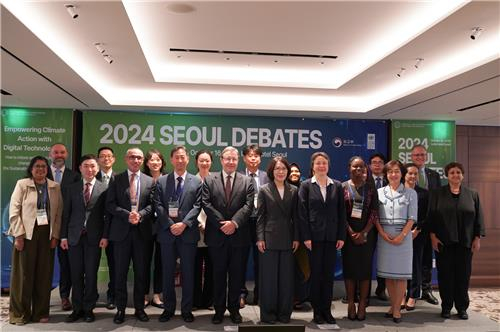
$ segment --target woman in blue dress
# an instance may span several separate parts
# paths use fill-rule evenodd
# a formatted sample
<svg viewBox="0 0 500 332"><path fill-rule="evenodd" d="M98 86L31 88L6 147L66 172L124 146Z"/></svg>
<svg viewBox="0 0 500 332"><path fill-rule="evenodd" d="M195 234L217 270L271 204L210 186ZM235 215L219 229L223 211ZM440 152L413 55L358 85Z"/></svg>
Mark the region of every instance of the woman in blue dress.
<svg viewBox="0 0 500 332"><path fill-rule="evenodd" d="M403 166L398 160L391 160L384 166L384 172L388 180L389 185L378 189L379 207L379 220L376 224L379 238L377 242L377 276L385 278L391 302L391 307L385 317L392 318L395 323L401 322L401 303L405 293L407 281L412 278L412 258L413 254L411 230L414 222L417 218L417 193L412 188L406 188L401 182Z"/></svg>

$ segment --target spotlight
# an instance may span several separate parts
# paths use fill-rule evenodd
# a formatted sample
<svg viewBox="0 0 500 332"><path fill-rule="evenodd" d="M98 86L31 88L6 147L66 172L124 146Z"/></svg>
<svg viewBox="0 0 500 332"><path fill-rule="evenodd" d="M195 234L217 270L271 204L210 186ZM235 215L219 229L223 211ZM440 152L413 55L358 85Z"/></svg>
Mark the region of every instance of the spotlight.
<svg viewBox="0 0 500 332"><path fill-rule="evenodd" d="M110 64L112 64L114 62L113 58L109 55L105 54L107 55L103 55L104 60Z"/></svg>
<svg viewBox="0 0 500 332"><path fill-rule="evenodd" d="M95 43L94 44L94 45L98 51L98 52L102 54L103 52L104 54L105 50L102 43L97 42Z"/></svg>
<svg viewBox="0 0 500 332"><path fill-rule="evenodd" d="M417 70L424 59L422 58L417 58L414 66Z"/></svg>
<svg viewBox="0 0 500 332"><path fill-rule="evenodd" d="M67 11L71 17L71 18L75 19L79 16L75 9L76 7L74 5L70 4L66 4L65 6Z"/></svg>
<svg viewBox="0 0 500 332"><path fill-rule="evenodd" d="M399 72L399 73L396 74L397 77L402 77L404 74L406 70L406 68L401 68Z"/></svg>
<svg viewBox="0 0 500 332"><path fill-rule="evenodd" d="M476 27L472 29L472 34L470 36L471 39L474 40L479 37L483 30L481 27Z"/></svg>

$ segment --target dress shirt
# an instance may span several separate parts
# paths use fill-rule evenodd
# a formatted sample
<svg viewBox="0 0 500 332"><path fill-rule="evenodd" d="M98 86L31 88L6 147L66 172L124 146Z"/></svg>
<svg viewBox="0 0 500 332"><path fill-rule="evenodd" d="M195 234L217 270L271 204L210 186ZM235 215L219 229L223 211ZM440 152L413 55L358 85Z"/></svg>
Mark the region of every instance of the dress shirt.
<svg viewBox="0 0 500 332"><path fill-rule="evenodd" d="M324 187L320 185L317 181L316 177L314 175L311 179L311 183L317 183L320 188L321 193L323 198L323 201L326 201L327 187L334 184L333 180L331 178L327 177L327 185Z"/></svg>

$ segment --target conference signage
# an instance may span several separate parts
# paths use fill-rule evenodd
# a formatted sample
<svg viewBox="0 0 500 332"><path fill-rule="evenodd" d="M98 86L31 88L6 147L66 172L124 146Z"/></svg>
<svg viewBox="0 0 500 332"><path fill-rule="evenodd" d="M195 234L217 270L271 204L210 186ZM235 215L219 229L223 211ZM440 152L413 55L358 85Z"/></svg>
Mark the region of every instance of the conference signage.
<svg viewBox="0 0 500 332"><path fill-rule="evenodd" d="M51 146L56 143L64 143L71 152L73 132L72 126L73 111L65 109L33 109L11 108L1 108L1 144L2 148L1 159L1 205L2 227L1 259L2 275L1 288L9 287L11 265L12 245L13 237L6 236L9 226L9 210L10 198L17 180L26 176L27 168L32 157L39 155L47 157ZM55 277L59 278L59 274L55 273ZM71 162L71 155L67 160Z"/></svg>

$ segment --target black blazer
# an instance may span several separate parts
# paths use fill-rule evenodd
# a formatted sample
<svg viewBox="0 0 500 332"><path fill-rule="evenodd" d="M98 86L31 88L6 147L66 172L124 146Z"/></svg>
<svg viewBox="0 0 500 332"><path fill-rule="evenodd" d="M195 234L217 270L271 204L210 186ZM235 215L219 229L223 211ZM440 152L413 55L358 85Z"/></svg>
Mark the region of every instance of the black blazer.
<svg viewBox="0 0 500 332"><path fill-rule="evenodd" d="M65 194L63 198L64 203L62 224L61 231L61 238L67 238L70 245L77 245L80 239L86 218L87 222L85 227L88 239L91 244L97 245L102 238L107 238L108 234L108 223L105 217L106 186L101 182L96 180L92 192L88 206L85 206L83 191L83 180L68 186Z"/></svg>
<svg viewBox="0 0 500 332"><path fill-rule="evenodd" d="M222 172L219 172L211 174L205 178L202 191L202 206L207 216L205 231L205 242L208 246L215 247L219 247L223 245L225 241L230 241L231 245L237 247L248 246L250 243L250 229L248 224L248 220L252 212L254 205L254 187L251 178L236 172L233 184L232 193L230 202L226 202ZM231 220L235 221L238 227L232 235L227 236L220 230L221 226L219 222L226 220Z"/></svg>
<svg viewBox="0 0 500 332"><path fill-rule="evenodd" d="M170 232L170 226L177 222L181 222L187 225L180 237L184 243L197 243L200 237L198 227L198 222L197 218L201 209L201 180L192 174L187 173L185 180L182 194L179 202L178 217L175 221L169 217L169 203L175 192L176 179L174 177L174 173L170 173L169 175L160 177L156 186L154 198L154 204L156 208L157 217L156 224L157 241L161 243L172 243L176 237Z"/></svg>
<svg viewBox="0 0 500 332"><path fill-rule="evenodd" d="M344 241L346 236L346 214L342 184L338 180L333 180L333 184L327 186L326 200L324 202L318 183L311 183L311 179L307 179L301 184L298 195L299 199L299 205L300 225L302 241L312 240L315 241L327 241L336 242L338 239Z"/></svg>
<svg viewBox="0 0 500 332"><path fill-rule="evenodd" d="M471 247L473 239L477 236L485 236L485 229L482 211L479 198L478 193L462 185L460 191L458 200L453 197L448 184L436 190L430 195L429 231L436 234L437 238L446 245L457 243L467 248Z"/></svg>
<svg viewBox="0 0 500 332"><path fill-rule="evenodd" d="M64 196L67 188L69 186L72 184L81 180L81 174L75 171L74 171L67 167L65 167L60 184L61 190L62 195ZM47 176L50 180L56 181L54 180L54 176L52 173L52 169L50 166L49 168Z"/></svg>
<svg viewBox="0 0 500 332"><path fill-rule="evenodd" d="M441 188L441 183L439 174L435 171L431 169L426 167L424 170L428 183L428 190L431 191L439 188L440 186Z"/></svg>
<svg viewBox="0 0 500 332"><path fill-rule="evenodd" d="M138 227L142 237L146 241L152 241L152 227L151 216L152 212L151 193L153 182L152 178L141 172L139 177L140 185L140 194L138 211L141 216L141 222L136 226L132 225L128 220L131 209L128 172L126 171L115 176L115 180L110 183L106 197L106 209L112 215L110 224L109 239L112 241L121 241L125 239L131 227Z"/></svg>
<svg viewBox="0 0 500 332"><path fill-rule="evenodd" d="M416 185L414 188L417 194L418 204L418 213L417 218L418 218L417 222L412 226L418 228L424 231L427 231L427 219L429 211L429 191Z"/></svg>
<svg viewBox="0 0 500 332"><path fill-rule="evenodd" d="M285 250L292 249L292 241L299 241L298 219L297 215L298 189L294 186L285 182L284 195L282 199L274 182L270 182L260 187L258 196L257 221L256 229L257 231L257 241L265 241L266 245L266 249L275 250Z"/></svg>

